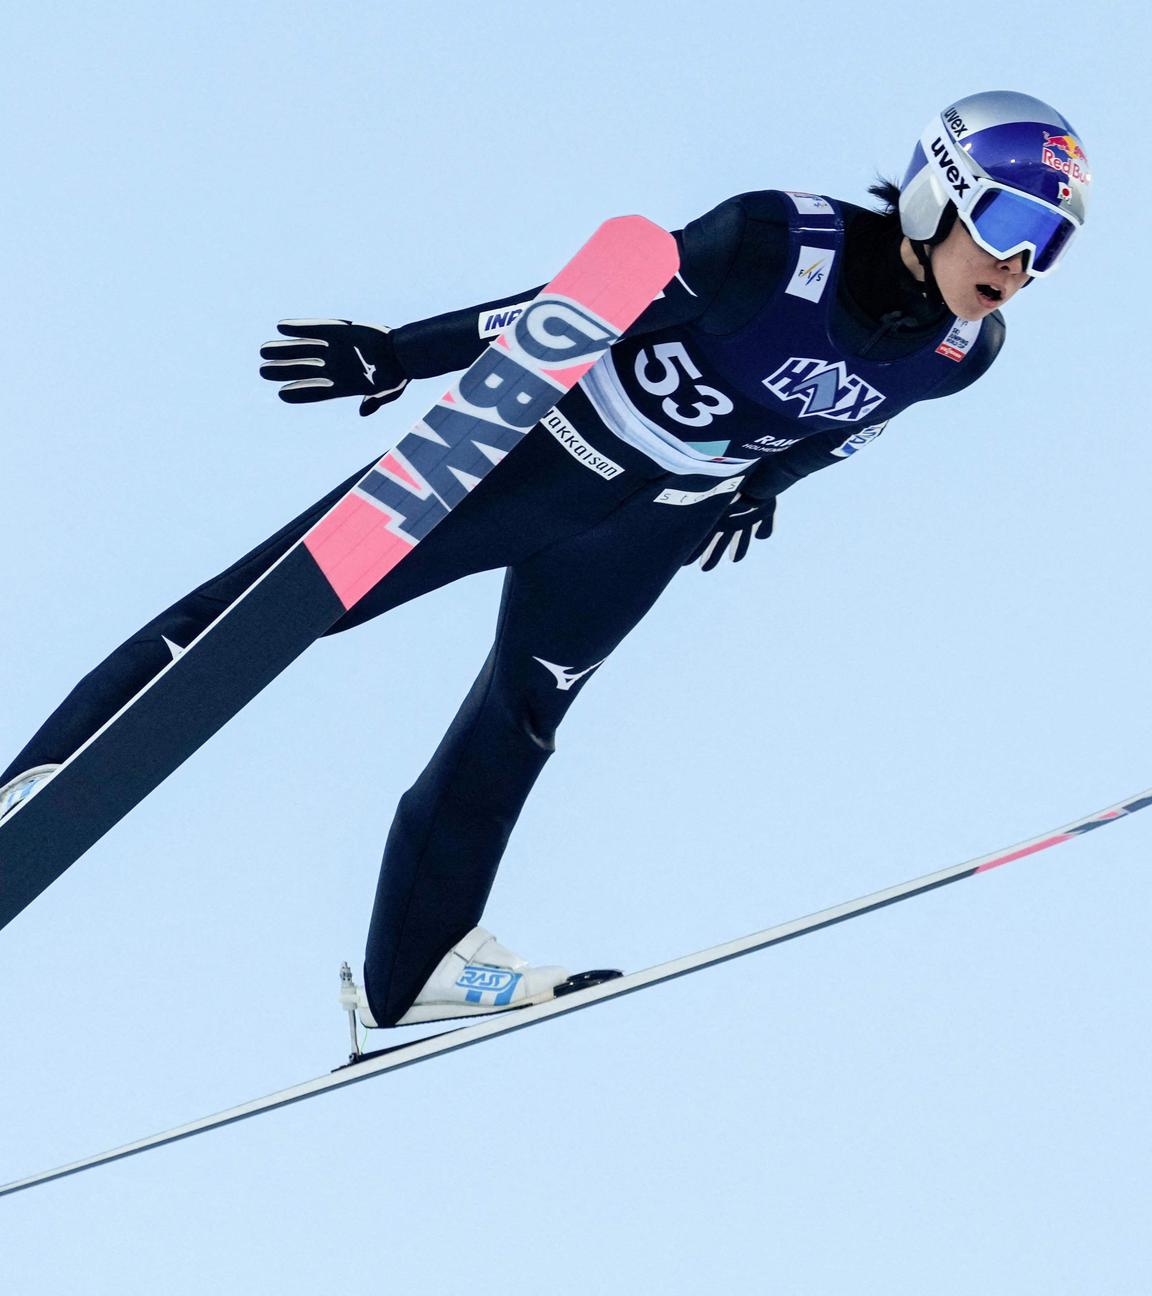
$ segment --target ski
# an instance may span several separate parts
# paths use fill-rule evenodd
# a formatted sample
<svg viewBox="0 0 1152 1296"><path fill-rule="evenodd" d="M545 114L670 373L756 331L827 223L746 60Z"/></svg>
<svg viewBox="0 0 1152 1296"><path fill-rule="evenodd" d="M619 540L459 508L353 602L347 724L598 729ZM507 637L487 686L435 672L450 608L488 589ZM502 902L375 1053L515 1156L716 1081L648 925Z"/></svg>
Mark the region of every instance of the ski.
<svg viewBox="0 0 1152 1296"><path fill-rule="evenodd" d="M585 973L573 979L573 990L546 1003L515 1010L419 1040L353 1056L349 1063L325 1075L102 1153L1 1185L0 1196L11 1194L190 1137L477 1044L549 1021L802 936L976 875L1074 839L1151 805L1151 790L1016 846L968 861L768 929L623 976L612 973ZM585 986L584 978L610 978Z"/></svg>
<svg viewBox="0 0 1152 1296"><path fill-rule="evenodd" d="M8 923L394 568L492 469L585 373L664 288L679 266L673 236L640 216L608 220L417 424L282 557L72 756L48 782L0 822L0 928Z"/></svg>

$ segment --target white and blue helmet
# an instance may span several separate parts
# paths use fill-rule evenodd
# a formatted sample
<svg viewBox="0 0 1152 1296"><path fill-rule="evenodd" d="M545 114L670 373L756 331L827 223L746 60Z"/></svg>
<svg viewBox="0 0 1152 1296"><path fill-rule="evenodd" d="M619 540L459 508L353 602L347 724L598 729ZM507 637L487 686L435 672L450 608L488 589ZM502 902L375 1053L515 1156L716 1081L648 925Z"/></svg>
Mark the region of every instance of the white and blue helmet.
<svg viewBox="0 0 1152 1296"><path fill-rule="evenodd" d="M957 101L929 123L916 147L901 189L899 209L903 232L914 242L931 244L939 239L944 217L952 206L975 241L989 253L1005 259L1024 251L1026 272L1036 277L1051 273L1084 221L1090 168L1078 135L1067 119L1046 103L1018 92L996 91L976 94Z"/></svg>

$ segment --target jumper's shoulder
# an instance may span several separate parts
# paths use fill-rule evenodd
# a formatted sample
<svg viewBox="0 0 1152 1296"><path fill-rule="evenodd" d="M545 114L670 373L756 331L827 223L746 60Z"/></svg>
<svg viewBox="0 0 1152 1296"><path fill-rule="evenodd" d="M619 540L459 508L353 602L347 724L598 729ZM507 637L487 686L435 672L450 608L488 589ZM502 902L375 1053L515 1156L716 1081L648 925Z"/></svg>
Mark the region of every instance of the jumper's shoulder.
<svg viewBox="0 0 1152 1296"><path fill-rule="evenodd" d="M767 189L742 192L728 200L741 208L750 220L763 221L787 227L790 219L790 205L788 194L781 190Z"/></svg>
<svg viewBox="0 0 1152 1296"><path fill-rule="evenodd" d="M777 191L761 190L731 196L688 224L679 234L683 253L694 261L707 262L715 266L729 266L741 253L747 243L764 239L786 240L789 227L789 217L785 195Z"/></svg>
<svg viewBox="0 0 1152 1296"><path fill-rule="evenodd" d="M1006 322L1002 313L996 309L986 320L979 340L982 348L988 352L988 365L995 359L1004 343L1006 336Z"/></svg>
<svg viewBox="0 0 1152 1296"><path fill-rule="evenodd" d="M681 277L698 299L700 308L696 318L707 331L726 332L742 324L774 288L785 267L789 242L789 216L787 195L773 190L758 190L732 196L686 226L679 236L682 260Z"/></svg>
<svg viewBox="0 0 1152 1296"><path fill-rule="evenodd" d="M786 243L795 208L785 191L765 189L745 192L732 196L701 218L712 229L723 232L732 242L734 251L751 242Z"/></svg>

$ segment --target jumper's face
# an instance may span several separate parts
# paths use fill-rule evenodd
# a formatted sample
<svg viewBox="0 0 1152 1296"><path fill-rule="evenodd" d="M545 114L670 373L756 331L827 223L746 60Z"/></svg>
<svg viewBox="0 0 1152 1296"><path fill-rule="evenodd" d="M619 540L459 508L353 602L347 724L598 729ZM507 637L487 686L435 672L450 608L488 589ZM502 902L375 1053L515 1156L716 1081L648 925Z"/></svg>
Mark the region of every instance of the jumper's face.
<svg viewBox="0 0 1152 1296"><path fill-rule="evenodd" d="M1024 253L1019 253L1010 258L999 258L981 248L973 239L961 220L956 219L946 238L931 250L932 269L941 294L949 310L962 319L980 320L1005 304L1030 279L1024 269Z"/></svg>

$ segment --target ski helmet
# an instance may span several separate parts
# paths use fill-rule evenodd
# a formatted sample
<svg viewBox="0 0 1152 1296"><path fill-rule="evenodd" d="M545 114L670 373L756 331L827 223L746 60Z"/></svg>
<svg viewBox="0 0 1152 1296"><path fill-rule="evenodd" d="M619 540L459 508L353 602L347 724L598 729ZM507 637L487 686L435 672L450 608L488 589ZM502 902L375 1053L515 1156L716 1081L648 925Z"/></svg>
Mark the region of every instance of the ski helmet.
<svg viewBox="0 0 1152 1296"><path fill-rule="evenodd" d="M1006 259L1024 251L1027 274L1040 277L1053 270L1083 222L1091 175L1085 152L1072 125L1052 107L1026 94L995 90L962 98L930 121L916 147L902 185L899 206L902 230L914 245L939 242L957 214L977 244L995 256Z"/></svg>

